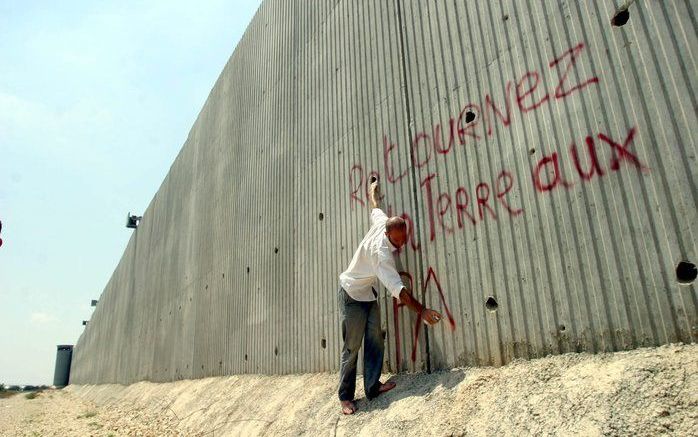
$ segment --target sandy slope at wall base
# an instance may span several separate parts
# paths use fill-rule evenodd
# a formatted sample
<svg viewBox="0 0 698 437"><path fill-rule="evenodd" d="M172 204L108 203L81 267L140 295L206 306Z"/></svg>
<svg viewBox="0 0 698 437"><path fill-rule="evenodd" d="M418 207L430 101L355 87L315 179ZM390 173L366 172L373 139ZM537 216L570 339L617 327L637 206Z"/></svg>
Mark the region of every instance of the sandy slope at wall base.
<svg viewBox="0 0 698 437"><path fill-rule="evenodd" d="M0 402L0 435L6 435L12 421L25 423L23 430L39 429L49 434L49 430L70 430L71 423L96 422L94 435L167 435L335 435L509 435L513 434L604 435L656 435L667 432L673 435L698 435L698 345L673 345L600 355L568 354L529 361L516 361L501 368L462 368L434 374L404 374L394 377L399 385L392 392L370 403L360 399L358 413L352 417L340 416L336 396L337 373L278 376L247 375L161 383L140 382L130 385L70 385L58 396L27 400L20 396ZM21 416L21 406L44 401L43 415L33 417L31 423ZM74 407L74 414L54 414L54 410L66 409L66 397ZM97 413L91 418L74 419L90 407Z"/></svg>

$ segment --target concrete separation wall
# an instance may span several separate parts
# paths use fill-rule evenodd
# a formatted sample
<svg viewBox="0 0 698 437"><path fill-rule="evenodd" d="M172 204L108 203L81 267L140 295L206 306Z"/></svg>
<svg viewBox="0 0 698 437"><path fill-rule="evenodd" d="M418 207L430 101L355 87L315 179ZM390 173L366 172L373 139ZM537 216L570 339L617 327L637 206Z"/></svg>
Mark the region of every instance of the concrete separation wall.
<svg viewBox="0 0 698 437"><path fill-rule="evenodd" d="M440 325L428 329L383 292L381 300L388 370L425 370L466 365L502 365L517 357L530 358L573 351L600 352L695 340L698 336L697 296L695 282L697 210L695 127L698 123L695 6L688 2L570 2L547 0L483 2L396 0L265 0L221 74L172 167L143 216L74 350L70 383L132 383L248 373L281 374L338 370L340 340L336 281L368 227L367 180L374 173L382 179L387 212L408 218L413 236L399 258L405 279L422 299L446 316Z"/></svg>

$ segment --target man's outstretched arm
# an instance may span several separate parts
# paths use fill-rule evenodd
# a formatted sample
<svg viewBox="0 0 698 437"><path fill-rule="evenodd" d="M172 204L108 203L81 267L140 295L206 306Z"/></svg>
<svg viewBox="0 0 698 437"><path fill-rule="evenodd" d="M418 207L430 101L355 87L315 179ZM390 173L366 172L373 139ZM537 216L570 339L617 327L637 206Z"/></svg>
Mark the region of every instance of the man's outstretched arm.
<svg viewBox="0 0 698 437"><path fill-rule="evenodd" d="M414 297L408 289L405 286L401 291L399 295L399 300L419 315L424 320L429 324L432 325L438 322L441 318L441 314L433 310L427 308L418 301Z"/></svg>
<svg viewBox="0 0 698 437"><path fill-rule="evenodd" d="M379 187L378 183L378 179L373 175L370 180L369 197L369 201L372 208L380 208L380 201L382 198Z"/></svg>
<svg viewBox="0 0 698 437"><path fill-rule="evenodd" d="M381 258L378 262L376 268L376 274L379 279L390 292L393 297L397 298L421 317L424 321L430 325L437 323L441 318L441 314L433 310L427 308L418 301L404 285L396 269L393 257L389 255Z"/></svg>

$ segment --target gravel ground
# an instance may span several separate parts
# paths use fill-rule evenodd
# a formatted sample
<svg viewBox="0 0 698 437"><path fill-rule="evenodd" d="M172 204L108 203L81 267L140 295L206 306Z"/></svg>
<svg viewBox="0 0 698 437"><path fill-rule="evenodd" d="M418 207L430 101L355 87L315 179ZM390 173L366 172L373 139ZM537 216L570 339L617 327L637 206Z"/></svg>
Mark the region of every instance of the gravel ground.
<svg viewBox="0 0 698 437"><path fill-rule="evenodd" d="M357 413L352 416L341 416L336 396L337 374L312 374L285 376L248 375L187 380L161 384L145 382L124 386L117 384L69 386L61 390L45 390L32 400L21 394L0 400L0 436L125 436L322 435L409 436L416 435L585 435L677 435L698 436L698 345L675 344L608 354L568 354L529 361L516 361L501 368L465 368L430 374L393 375L398 387L374 401L359 400ZM364 398L360 390L356 397Z"/></svg>

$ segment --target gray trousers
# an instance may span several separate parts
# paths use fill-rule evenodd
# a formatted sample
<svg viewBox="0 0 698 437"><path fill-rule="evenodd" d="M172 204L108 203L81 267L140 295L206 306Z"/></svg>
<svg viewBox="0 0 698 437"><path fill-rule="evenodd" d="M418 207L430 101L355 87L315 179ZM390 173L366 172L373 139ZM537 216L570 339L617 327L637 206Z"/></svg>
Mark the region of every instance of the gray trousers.
<svg viewBox="0 0 698 437"><path fill-rule="evenodd" d="M364 387L367 398L372 399L378 395L384 352L384 341L382 333L379 306L377 301L363 302L352 299L340 285L338 292L338 300L341 318L341 328L343 344L340 359L340 377L338 393L340 400L353 400L355 393L358 353L363 339Z"/></svg>

